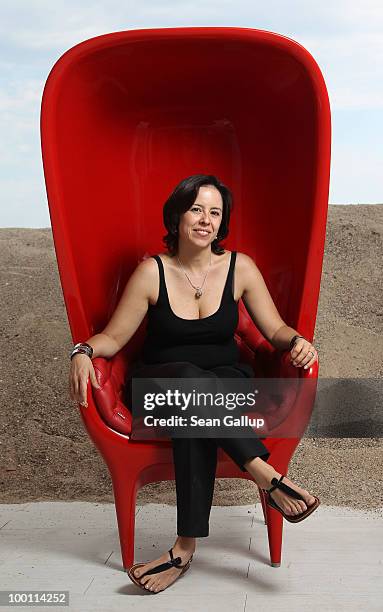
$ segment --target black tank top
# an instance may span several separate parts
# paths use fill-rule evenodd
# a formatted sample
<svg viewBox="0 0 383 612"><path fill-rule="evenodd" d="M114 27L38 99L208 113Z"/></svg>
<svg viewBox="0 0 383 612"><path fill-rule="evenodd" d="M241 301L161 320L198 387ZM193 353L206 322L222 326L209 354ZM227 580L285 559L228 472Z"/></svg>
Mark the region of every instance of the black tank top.
<svg viewBox="0 0 383 612"><path fill-rule="evenodd" d="M238 324L238 303L234 300L233 291L234 268L236 259L236 252L232 251L230 265L220 305L217 311L208 317L190 320L179 317L172 311L168 297L162 260L158 255L154 255L159 267L159 296L155 305L149 304L148 312L147 333L142 350L142 362L146 364L162 363L178 361L188 361L202 368L210 368L222 365L232 365L239 360L239 350L234 337L234 333Z"/></svg>

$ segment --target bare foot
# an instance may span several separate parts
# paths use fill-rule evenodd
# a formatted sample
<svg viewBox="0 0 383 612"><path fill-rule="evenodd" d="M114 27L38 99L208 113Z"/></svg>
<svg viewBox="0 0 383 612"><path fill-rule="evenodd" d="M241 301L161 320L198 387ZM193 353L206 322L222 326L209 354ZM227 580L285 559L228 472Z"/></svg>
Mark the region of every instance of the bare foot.
<svg viewBox="0 0 383 612"><path fill-rule="evenodd" d="M292 516L302 513L304 511L315 502L315 497L311 495L308 491L295 484L285 476L282 481L284 483L302 495L305 501L295 499L278 488L273 490L270 495L277 504L287 515ZM275 477L279 480L281 474L275 471ZM270 481L270 486L268 488L272 485Z"/></svg>
<svg viewBox="0 0 383 612"><path fill-rule="evenodd" d="M148 590L156 592L162 591L172 584L180 575L182 571L182 568L176 567L172 567L167 570L157 573L144 576L140 581L145 587ZM185 565L195 551L195 542L194 538L189 538L189 540L194 540L194 544L192 541L185 550L185 546L181 547L177 543L172 547L174 558L181 557L181 565ZM134 571L134 576L138 579L147 571L152 568L165 562L170 561L170 554L167 552L160 557L148 563Z"/></svg>
<svg viewBox="0 0 383 612"><path fill-rule="evenodd" d="M281 481L302 495L304 501L295 499L280 489L278 488L274 489L270 495L275 502L287 515L292 516L302 513L304 511L315 502L315 497L306 490L293 483L290 479L285 476ZM271 481L274 477L278 479L282 476L272 466L258 457L251 460L245 464L246 469L250 472L259 486L263 489L267 490L272 487Z"/></svg>

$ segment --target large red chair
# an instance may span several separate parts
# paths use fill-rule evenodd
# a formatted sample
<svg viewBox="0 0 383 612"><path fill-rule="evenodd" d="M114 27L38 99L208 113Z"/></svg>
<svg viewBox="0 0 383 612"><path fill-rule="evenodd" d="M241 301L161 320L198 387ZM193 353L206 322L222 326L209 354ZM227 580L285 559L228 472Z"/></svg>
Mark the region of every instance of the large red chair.
<svg viewBox="0 0 383 612"><path fill-rule="evenodd" d="M113 313L126 282L141 258L163 251L162 205L176 184L186 176L198 173L215 174L232 189L235 204L226 247L248 253L257 262L283 320L313 342L322 266L328 199L330 151L330 110L325 84L317 63L301 45L283 36L255 29L223 27L193 27L125 31L92 38L71 48L55 63L46 82L42 102L41 125L43 162L55 248L73 342L83 341L102 330ZM123 402L123 384L129 364L140 354L146 318L132 339L112 360L98 358L93 361L102 390L94 392L88 384L88 408L79 407L86 430L106 462L112 478L124 569L133 564L136 491L147 483L175 478L170 440L140 441L130 439L130 414ZM292 413L296 419L313 407L318 369L317 363L307 371L289 364L289 352L276 351L259 332L242 304L236 337L243 358L253 364L257 376L303 378L315 385L303 385L295 397ZM280 473L287 473L290 459L301 437L278 437L278 426L265 442L271 454L269 461ZM267 525L272 566L281 565L282 515L267 506L259 490ZM219 449L217 478L252 478Z"/></svg>

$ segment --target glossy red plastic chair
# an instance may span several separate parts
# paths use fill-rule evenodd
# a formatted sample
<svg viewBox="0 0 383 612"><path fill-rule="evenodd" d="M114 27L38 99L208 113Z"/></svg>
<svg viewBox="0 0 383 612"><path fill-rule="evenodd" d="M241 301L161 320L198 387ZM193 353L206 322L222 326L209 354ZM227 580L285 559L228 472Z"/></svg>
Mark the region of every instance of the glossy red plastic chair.
<svg viewBox="0 0 383 612"><path fill-rule="evenodd" d="M299 44L275 33L243 28L190 28L130 30L97 37L74 46L57 61L48 77L43 96L41 122L43 163L57 260L73 341L82 341L103 329L115 308L129 276L142 258L163 251L162 205L173 188L182 178L195 173L215 174L232 189L235 205L226 247L244 252L255 258L283 319L307 338L313 340L322 266L328 198L330 150L330 112L326 88L320 70L311 55ZM133 563L136 491L146 483L175 478L170 441L142 442L129 439L129 414L123 404L122 387L127 368L140 351L146 319L132 339L115 358L93 360L102 389L94 394L88 386L88 408L79 407L85 428L107 464L113 484L124 569ZM243 357L252 361L258 376L293 376L317 380L318 363L306 372L288 363L288 353L277 352L261 335L240 302L240 321L236 335ZM267 506L260 494L268 529L271 561L276 567L281 561L282 515ZM276 436L265 441L271 453L270 462L284 474L300 438L280 438ZM220 448L217 476L247 478ZM295 398L294 413L313 405L315 390Z"/></svg>

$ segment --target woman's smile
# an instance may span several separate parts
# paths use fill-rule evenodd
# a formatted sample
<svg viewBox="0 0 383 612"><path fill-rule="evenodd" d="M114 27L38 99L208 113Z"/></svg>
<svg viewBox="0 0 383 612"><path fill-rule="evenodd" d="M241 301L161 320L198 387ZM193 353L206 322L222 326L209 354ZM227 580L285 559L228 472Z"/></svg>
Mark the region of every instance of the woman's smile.
<svg viewBox="0 0 383 612"><path fill-rule="evenodd" d="M209 235L210 233L210 231L202 229L195 229L194 231L199 235L202 237L205 237Z"/></svg>

